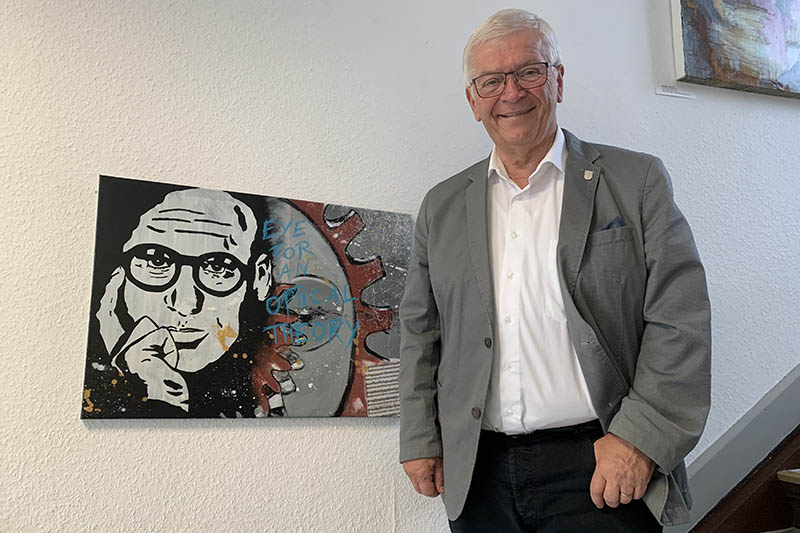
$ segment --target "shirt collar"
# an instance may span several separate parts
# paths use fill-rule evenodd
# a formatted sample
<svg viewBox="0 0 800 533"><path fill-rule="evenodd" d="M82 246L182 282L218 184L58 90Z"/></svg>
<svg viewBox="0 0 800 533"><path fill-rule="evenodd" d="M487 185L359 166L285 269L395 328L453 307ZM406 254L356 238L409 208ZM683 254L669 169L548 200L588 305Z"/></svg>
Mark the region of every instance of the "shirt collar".
<svg viewBox="0 0 800 533"><path fill-rule="evenodd" d="M563 174L566 160L566 154L565 137L561 129L557 128L556 136L549 150L529 178L529 182L534 175L548 163L552 165ZM488 177L491 178L493 170L500 177L504 179L509 180L508 174L503 163L497 153L496 146L493 146L489 162L488 173Z"/></svg>

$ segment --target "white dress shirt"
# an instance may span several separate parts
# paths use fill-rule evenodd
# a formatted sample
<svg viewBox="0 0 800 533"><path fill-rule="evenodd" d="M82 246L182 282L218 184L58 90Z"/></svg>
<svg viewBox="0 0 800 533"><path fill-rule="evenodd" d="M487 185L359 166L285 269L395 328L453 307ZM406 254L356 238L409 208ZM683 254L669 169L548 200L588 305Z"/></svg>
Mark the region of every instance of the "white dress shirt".
<svg viewBox="0 0 800 533"><path fill-rule="evenodd" d="M564 185L564 171L567 155L563 133L559 128L553 144L522 190L511 181L495 148L490 156L488 188L490 247L497 335L494 347L492 371L482 428L510 434L526 433L539 429L577 424L597 418L574 348L569 337L557 270L556 251Z"/></svg>

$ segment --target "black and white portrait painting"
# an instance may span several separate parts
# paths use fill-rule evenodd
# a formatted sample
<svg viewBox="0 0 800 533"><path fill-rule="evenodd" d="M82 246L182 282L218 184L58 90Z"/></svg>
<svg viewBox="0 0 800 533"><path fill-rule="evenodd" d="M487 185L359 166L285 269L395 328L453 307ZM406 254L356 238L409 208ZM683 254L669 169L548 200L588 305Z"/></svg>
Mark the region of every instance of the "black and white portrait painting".
<svg viewBox="0 0 800 533"><path fill-rule="evenodd" d="M82 410L83 418L330 416L396 416L399 339L397 314L410 253L411 217L405 214L103 176L100 180L94 270Z"/></svg>

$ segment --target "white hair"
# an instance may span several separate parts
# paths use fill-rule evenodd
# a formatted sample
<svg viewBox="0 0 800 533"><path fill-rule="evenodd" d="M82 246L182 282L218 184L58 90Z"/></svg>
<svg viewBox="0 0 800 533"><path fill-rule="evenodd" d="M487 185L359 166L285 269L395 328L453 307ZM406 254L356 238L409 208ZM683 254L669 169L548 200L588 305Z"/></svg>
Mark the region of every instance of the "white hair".
<svg viewBox="0 0 800 533"><path fill-rule="evenodd" d="M548 62L557 65L561 62L556 35L551 26L542 18L537 15L521 9L505 9L495 13L486 19L472 34L469 38L464 49L462 60L462 65L467 86L471 84L472 78L472 55L479 46L492 39L503 37L520 30L534 30L538 35L540 44L544 46L544 51Z"/></svg>

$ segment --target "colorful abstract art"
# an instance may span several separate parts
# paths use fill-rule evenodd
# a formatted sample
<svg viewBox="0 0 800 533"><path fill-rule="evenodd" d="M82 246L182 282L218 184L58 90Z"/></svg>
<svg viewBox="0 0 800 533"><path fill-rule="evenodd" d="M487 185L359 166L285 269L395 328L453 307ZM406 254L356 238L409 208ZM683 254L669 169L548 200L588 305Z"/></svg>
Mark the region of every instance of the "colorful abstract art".
<svg viewBox="0 0 800 533"><path fill-rule="evenodd" d="M800 0L673 0L673 28L677 77L682 81L789 97L800 98Z"/></svg>
<svg viewBox="0 0 800 533"><path fill-rule="evenodd" d="M410 215L297 200L102 176L99 183L95 257L81 418L203 418L391 416L398 415L399 327L397 316L410 254L412 223Z"/></svg>

